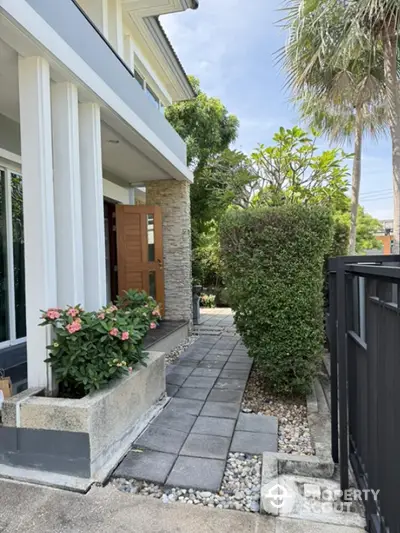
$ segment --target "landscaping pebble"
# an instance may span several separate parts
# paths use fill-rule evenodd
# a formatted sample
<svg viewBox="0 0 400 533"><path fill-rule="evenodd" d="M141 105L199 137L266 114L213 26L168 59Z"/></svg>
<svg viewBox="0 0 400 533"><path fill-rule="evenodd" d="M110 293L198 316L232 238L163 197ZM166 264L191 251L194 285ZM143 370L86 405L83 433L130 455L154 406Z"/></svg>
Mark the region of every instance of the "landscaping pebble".
<svg viewBox="0 0 400 533"><path fill-rule="evenodd" d="M197 335L191 335L182 342L175 348L165 356L165 360L167 366L175 362L189 346L193 344L200 337Z"/></svg>
<svg viewBox="0 0 400 533"><path fill-rule="evenodd" d="M269 391L266 386L261 374L254 368L248 380L242 403L242 412L270 415L278 418L279 431L278 432L278 451L283 453L305 455L314 455L314 451L311 440L309 427L307 419L307 411L305 400L300 398L290 399L278 397Z"/></svg>
<svg viewBox="0 0 400 533"><path fill-rule="evenodd" d="M260 497L262 456L251 456L241 453L230 453L228 459L220 492L214 493L207 491L200 491L193 489L172 488L136 480L115 479L113 483L121 491L133 494L146 495L161 499L163 503L168 504L174 501L195 505L257 513L260 511Z"/></svg>

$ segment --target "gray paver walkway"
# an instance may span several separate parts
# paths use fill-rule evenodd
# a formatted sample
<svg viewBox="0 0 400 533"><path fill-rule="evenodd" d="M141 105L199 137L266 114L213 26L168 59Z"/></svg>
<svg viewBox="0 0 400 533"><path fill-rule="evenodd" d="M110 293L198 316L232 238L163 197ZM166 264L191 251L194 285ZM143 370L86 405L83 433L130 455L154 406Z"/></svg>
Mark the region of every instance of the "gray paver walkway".
<svg viewBox="0 0 400 533"><path fill-rule="evenodd" d="M135 442L131 450L115 472L114 477L135 478L166 485L212 491L216 491L220 488L229 451L255 455L268 451L277 451L277 437L278 427L276 418L259 415L240 413L240 405L252 364L244 346L237 337L203 335L186 350L177 363L167 368L167 392L172 398L166 407Z"/></svg>

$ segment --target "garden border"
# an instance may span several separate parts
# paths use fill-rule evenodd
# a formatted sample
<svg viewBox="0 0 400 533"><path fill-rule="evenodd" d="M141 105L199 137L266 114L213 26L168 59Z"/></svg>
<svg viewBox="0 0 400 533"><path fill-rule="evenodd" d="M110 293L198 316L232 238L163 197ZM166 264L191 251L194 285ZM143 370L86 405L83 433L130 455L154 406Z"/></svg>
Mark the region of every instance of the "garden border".
<svg viewBox="0 0 400 533"><path fill-rule="evenodd" d="M133 441L166 404L165 355L161 352L150 352L145 367L139 367L126 377L110 383L107 387L79 399L68 399L44 397L42 389L30 389L5 401L3 408L3 425L0 429L0 476L46 484L85 492L93 482L103 482L125 454Z"/></svg>

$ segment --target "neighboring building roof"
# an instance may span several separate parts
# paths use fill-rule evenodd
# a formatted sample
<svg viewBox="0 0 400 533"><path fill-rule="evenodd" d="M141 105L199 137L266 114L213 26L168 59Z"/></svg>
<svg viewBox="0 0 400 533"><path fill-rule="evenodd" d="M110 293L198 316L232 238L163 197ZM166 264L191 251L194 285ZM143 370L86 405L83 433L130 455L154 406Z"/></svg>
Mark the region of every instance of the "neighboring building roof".
<svg viewBox="0 0 400 533"><path fill-rule="evenodd" d="M180 82L182 88L188 99L194 98L196 94L191 84L182 64L171 43L158 17L149 17L144 19L147 27L151 33L155 41L163 51L166 59L170 67ZM195 10L198 6L198 0L191 0Z"/></svg>

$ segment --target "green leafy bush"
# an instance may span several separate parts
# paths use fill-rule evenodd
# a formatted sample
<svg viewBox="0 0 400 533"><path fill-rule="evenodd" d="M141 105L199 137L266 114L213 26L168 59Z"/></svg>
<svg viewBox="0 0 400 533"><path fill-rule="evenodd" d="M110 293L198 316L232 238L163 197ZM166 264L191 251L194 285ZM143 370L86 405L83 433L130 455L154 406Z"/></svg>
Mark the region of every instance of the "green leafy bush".
<svg viewBox="0 0 400 533"><path fill-rule="evenodd" d="M51 364L61 395L71 397L81 397L104 386L109 382L130 372L137 363L144 364L146 355L143 351L143 340L149 328L154 329L160 317L159 309L156 302L145 294L129 290L123 297L118 299L117 305L109 305L96 312L86 312L79 306L42 311L42 326L51 325L54 333L54 339L51 345L47 347L50 353L46 361Z"/></svg>
<svg viewBox="0 0 400 533"><path fill-rule="evenodd" d="M235 323L249 351L273 390L286 394L306 394L318 369L323 347L323 268L324 258L331 246L332 232L332 222L329 210L318 206L287 205L281 207L252 209L228 212L221 223L221 246L226 282L235 316Z"/></svg>
<svg viewBox="0 0 400 533"><path fill-rule="evenodd" d="M200 297L200 304L202 307L211 308L215 308L216 306L216 296L212 294L202 294Z"/></svg>

